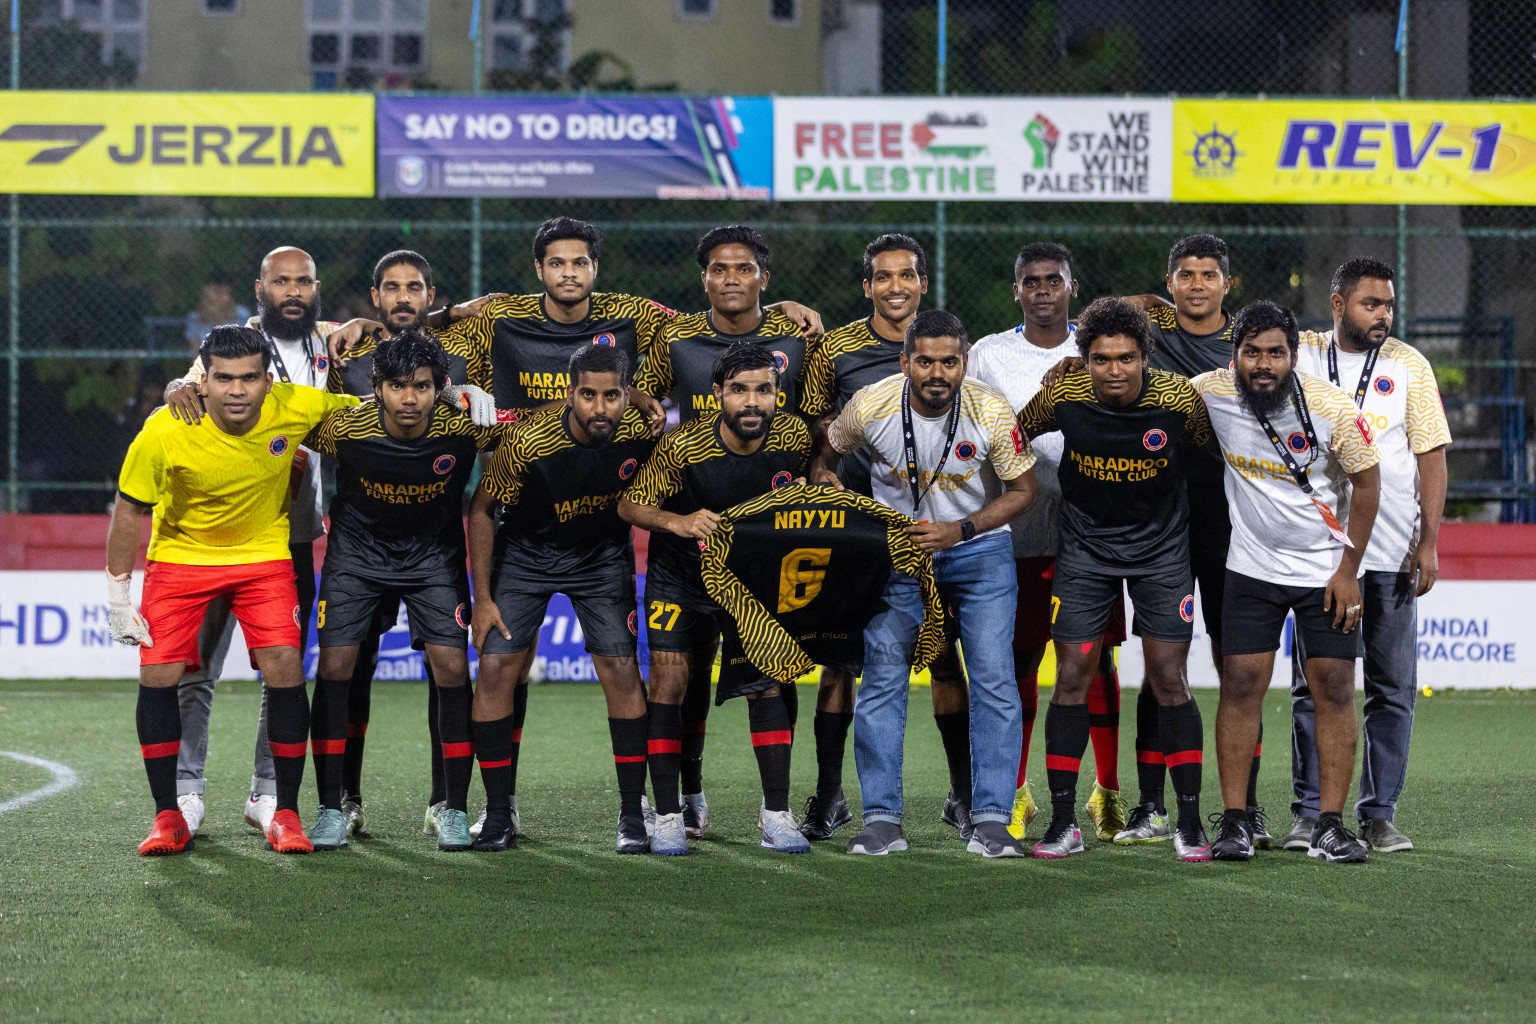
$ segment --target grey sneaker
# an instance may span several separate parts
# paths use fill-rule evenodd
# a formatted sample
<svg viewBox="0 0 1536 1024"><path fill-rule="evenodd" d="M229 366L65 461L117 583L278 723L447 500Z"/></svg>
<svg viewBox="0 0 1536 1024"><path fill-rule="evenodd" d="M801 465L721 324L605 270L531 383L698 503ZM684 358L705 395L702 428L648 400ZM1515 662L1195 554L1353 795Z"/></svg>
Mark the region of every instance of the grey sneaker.
<svg viewBox="0 0 1536 1024"><path fill-rule="evenodd" d="M681 800L686 839L701 840L708 825L709 816L708 805L703 791L696 794L683 794Z"/></svg>
<svg viewBox="0 0 1536 1024"><path fill-rule="evenodd" d="M1116 845L1125 845L1165 841L1170 840L1172 833L1167 814L1158 812L1154 804L1147 803L1138 805L1131 810L1125 829L1115 835L1113 841Z"/></svg>
<svg viewBox="0 0 1536 1024"><path fill-rule="evenodd" d="M340 810L322 806L317 809L316 819L308 831L309 838L316 851L331 851L348 845L346 822Z"/></svg>
<svg viewBox="0 0 1536 1024"><path fill-rule="evenodd" d="M1267 820L1263 808L1249 805L1246 809L1248 817L1248 826L1252 844L1256 850L1268 850L1273 848L1275 841L1273 835L1267 831Z"/></svg>
<svg viewBox="0 0 1536 1024"><path fill-rule="evenodd" d="M891 852L900 852L908 849L902 828L899 824L882 821L872 821L865 824L864 829L849 842L848 854L883 856Z"/></svg>
<svg viewBox="0 0 1536 1024"><path fill-rule="evenodd" d="M1306 852L1310 850L1312 839L1318 824L1318 818L1302 815L1296 815L1293 819L1293 826L1281 845L1283 850L1295 852Z"/></svg>
<svg viewBox="0 0 1536 1024"><path fill-rule="evenodd" d="M1395 852L1410 851L1414 849L1411 839L1399 831L1390 819L1368 818L1360 822L1359 837L1373 850L1379 852Z"/></svg>
<svg viewBox="0 0 1536 1024"><path fill-rule="evenodd" d="M366 835L366 820L360 799L350 797L343 800L341 812L346 821L348 835L361 834Z"/></svg>
<svg viewBox="0 0 1536 1024"><path fill-rule="evenodd" d="M1022 843L1010 834L1006 822L984 821L974 824L971 837L967 845L967 852L980 854L987 858L1022 857L1026 856Z"/></svg>
<svg viewBox="0 0 1536 1024"><path fill-rule="evenodd" d="M1035 844L1032 852L1034 857L1044 859L1064 859L1072 855L1085 853L1081 830L1072 818L1053 818L1042 839Z"/></svg>
<svg viewBox="0 0 1536 1024"><path fill-rule="evenodd" d="M970 819L970 808L958 798L952 788L948 793L941 814L941 821L958 831L962 840L968 842L972 836L973 825Z"/></svg>

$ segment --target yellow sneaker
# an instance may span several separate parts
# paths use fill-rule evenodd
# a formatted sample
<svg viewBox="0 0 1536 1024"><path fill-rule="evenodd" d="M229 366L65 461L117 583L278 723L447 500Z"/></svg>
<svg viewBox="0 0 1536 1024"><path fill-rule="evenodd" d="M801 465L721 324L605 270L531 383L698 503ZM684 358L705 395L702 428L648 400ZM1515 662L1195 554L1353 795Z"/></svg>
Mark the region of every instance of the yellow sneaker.
<svg viewBox="0 0 1536 1024"><path fill-rule="evenodd" d="M1117 834L1125 829L1127 808L1118 790L1107 790L1096 782L1092 794L1085 805L1094 823L1097 836L1102 842L1112 842Z"/></svg>
<svg viewBox="0 0 1536 1024"><path fill-rule="evenodd" d="M1026 781L1024 785L1018 789L1012 809L1012 814L1008 829L1009 834L1015 839L1022 840L1028 826L1039 811Z"/></svg>

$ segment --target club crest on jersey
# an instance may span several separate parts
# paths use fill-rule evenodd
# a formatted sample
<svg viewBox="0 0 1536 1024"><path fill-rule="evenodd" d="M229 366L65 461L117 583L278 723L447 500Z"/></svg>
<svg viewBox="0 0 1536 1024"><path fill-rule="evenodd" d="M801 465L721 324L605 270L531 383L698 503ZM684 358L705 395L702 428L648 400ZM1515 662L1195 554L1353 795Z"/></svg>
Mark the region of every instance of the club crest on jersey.
<svg viewBox="0 0 1536 1024"><path fill-rule="evenodd" d="M466 605L460 602L456 607L454 615L455 620L459 627L466 629L469 627L469 621L466 612Z"/></svg>
<svg viewBox="0 0 1536 1024"><path fill-rule="evenodd" d="M1179 608L1179 612L1182 619L1186 622L1193 622L1195 597L1191 594L1185 596L1180 603Z"/></svg>
<svg viewBox="0 0 1536 1024"><path fill-rule="evenodd" d="M434 472L439 475L446 475L451 472L456 463L455 457L450 454L443 454L434 460L433 467Z"/></svg>
<svg viewBox="0 0 1536 1024"><path fill-rule="evenodd" d="M1373 388L1379 395L1386 396L1391 395L1395 389L1395 385L1391 379L1385 376L1380 376L1375 379L1373 383Z"/></svg>
<svg viewBox="0 0 1536 1024"><path fill-rule="evenodd" d="M1306 435L1301 432L1293 432L1287 439L1288 446L1292 452L1299 455L1306 453L1309 449L1309 444Z"/></svg>
<svg viewBox="0 0 1536 1024"><path fill-rule="evenodd" d="M771 484L771 488L776 490L789 485L793 477L789 471L781 470L772 479Z"/></svg>
<svg viewBox="0 0 1536 1024"><path fill-rule="evenodd" d="M592 344L602 346L612 347L616 345L616 337L611 333L604 333L596 334L592 340Z"/></svg>
<svg viewBox="0 0 1536 1024"><path fill-rule="evenodd" d="M627 621L628 628L632 635L638 637L638 620L636 611L631 611L628 616Z"/></svg>
<svg viewBox="0 0 1536 1024"><path fill-rule="evenodd" d="M319 354L314 357L314 365L317 372L323 374L327 372L329 364L328 354Z"/></svg>
<svg viewBox="0 0 1536 1024"><path fill-rule="evenodd" d="M623 462L619 468L618 473L621 480L629 480L636 472L638 468L638 463L636 459L631 458Z"/></svg>
<svg viewBox="0 0 1536 1024"><path fill-rule="evenodd" d="M302 628L300 625L300 610L297 604L292 608L292 620L296 628Z"/></svg>
<svg viewBox="0 0 1536 1024"><path fill-rule="evenodd" d="M1162 429L1152 429L1145 433L1143 439L1144 447L1149 451L1155 452L1164 448L1168 440L1168 435Z"/></svg>
<svg viewBox="0 0 1536 1024"><path fill-rule="evenodd" d="M279 457L285 454L289 446L289 439L284 435L277 435L271 439L268 446L269 454L275 457Z"/></svg>
<svg viewBox="0 0 1536 1024"><path fill-rule="evenodd" d="M772 355L776 368L780 373L784 373L788 371L789 361L787 356L783 351L773 350Z"/></svg>
<svg viewBox="0 0 1536 1024"><path fill-rule="evenodd" d="M956 458L962 462L969 461L975 457L977 453L977 448L975 444L967 440L962 440L956 444L955 451Z"/></svg>

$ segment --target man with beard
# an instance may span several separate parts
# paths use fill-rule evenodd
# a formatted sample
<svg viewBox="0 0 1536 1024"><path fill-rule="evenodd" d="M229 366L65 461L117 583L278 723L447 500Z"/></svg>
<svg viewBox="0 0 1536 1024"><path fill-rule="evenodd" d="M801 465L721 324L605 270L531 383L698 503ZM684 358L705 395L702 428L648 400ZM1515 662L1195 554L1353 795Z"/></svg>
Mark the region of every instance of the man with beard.
<svg viewBox="0 0 1536 1024"><path fill-rule="evenodd" d="M651 533L645 604L651 662L648 749L657 817L651 851L662 856L687 854L686 839L699 837L707 818L700 788L690 793L685 776L678 791L688 752L684 701L702 675L706 700L714 649L725 613L707 593L701 577L700 551L726 509L800 478L811 455L811 432L797 415L779 413L782 371L775 353L753 341L732 344L716 361L712 374L713 400L719 411L705 411L665 436L618 507L622 519ZM788 802L792 721L780 687L776 685L748 696L750 728L764 793L759 821L763 847L788 853L806 853L810 846L795 824ZM709 651L709 661L698 663L700 649ZM693 819L683 801L693 795Z"/></svg>
<svg viewBox="0 0 1536 1024"><path fill-rule="evenodd" d="M1233 320L1234 366L1197 376L1192 382L1204 401L1226 461L1225 484L1233 530L1224 588L1221 685L1216 728L1218 764L1225 811L1211 853L1217 860L1249 860L1255 855L1247 807L1247 786L1263 703L1287 614L1295 612L1295 631L1307 650L1306 677L1315 705L1320 814L1308 854L1328 861L1364 862L1368 850L1343 825L1342 812L1355 756L1354 661L1359 655L1359 623L1363 606L1358 576L1375 521L1380 492L1379 457L1367 425L1347 393L1326 381L1296 369L1299 336L1294 315L1270 301L1245 306Z"/></svg>
<svg viewBox="0 0 1536 1024"><path fill-rule="evenodd" d="M1418 350L1390 336L1395 302L1392 268L1371 258L1356 258L1337 268L1332 283L1333 332L1301 334L1298 368L1346 389L1371 425L1380 456L1381 500L1372 540L1362 562L1365 703L1363 721L1364 752L1355 811L1364 843L1380 853L1412 850L1412 841L1395 827L1395 815L1406 772L1417 684L1416 600L1435 584L1438 567L1436 544L1446 491L1446 448L1451 439L1433 370ZM1293 827L1283 846L1296 851L1309 847L1319 811L1313 703L1303 670L1308 655L1300 637L1293 646Z"/></svg>
<svg viewBox="0 0 1536 1024"><path fill-rule="evenodd" d="M633 554L628 527L615 511L623 492L655 446L645 415L628 404L630 373L627 354L616 346L577 347L562 373L570 382L561 406L534 413L506 433L475 493L469 517L469 545L474 589L473 638L481 657L473 710L473 740L487 796L487 813L473 849L498 852L517 845L512 802L521 736L514 695L526 689L526 668L551 595L559 591L570 598L606 699L614 760L621 800L616 849L621 854L645 853L647 840L642 804L647 756L647 704L636 657L637 617Z"/></svg>

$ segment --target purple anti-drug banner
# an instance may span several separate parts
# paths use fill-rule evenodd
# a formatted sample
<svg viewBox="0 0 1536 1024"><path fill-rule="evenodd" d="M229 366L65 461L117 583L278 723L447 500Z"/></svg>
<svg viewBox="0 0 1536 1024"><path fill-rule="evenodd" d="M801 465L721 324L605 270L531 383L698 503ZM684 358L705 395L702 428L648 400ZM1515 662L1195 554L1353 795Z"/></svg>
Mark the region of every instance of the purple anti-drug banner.
<svg viewBox="0 0 1536 1024"><path fill-rule="evenodd" d="M379 196L402 196L728 198L768 199L772 186L773 101L764 97L564 98L530 97L380 96L377 103L377 191Z"/></svg>

